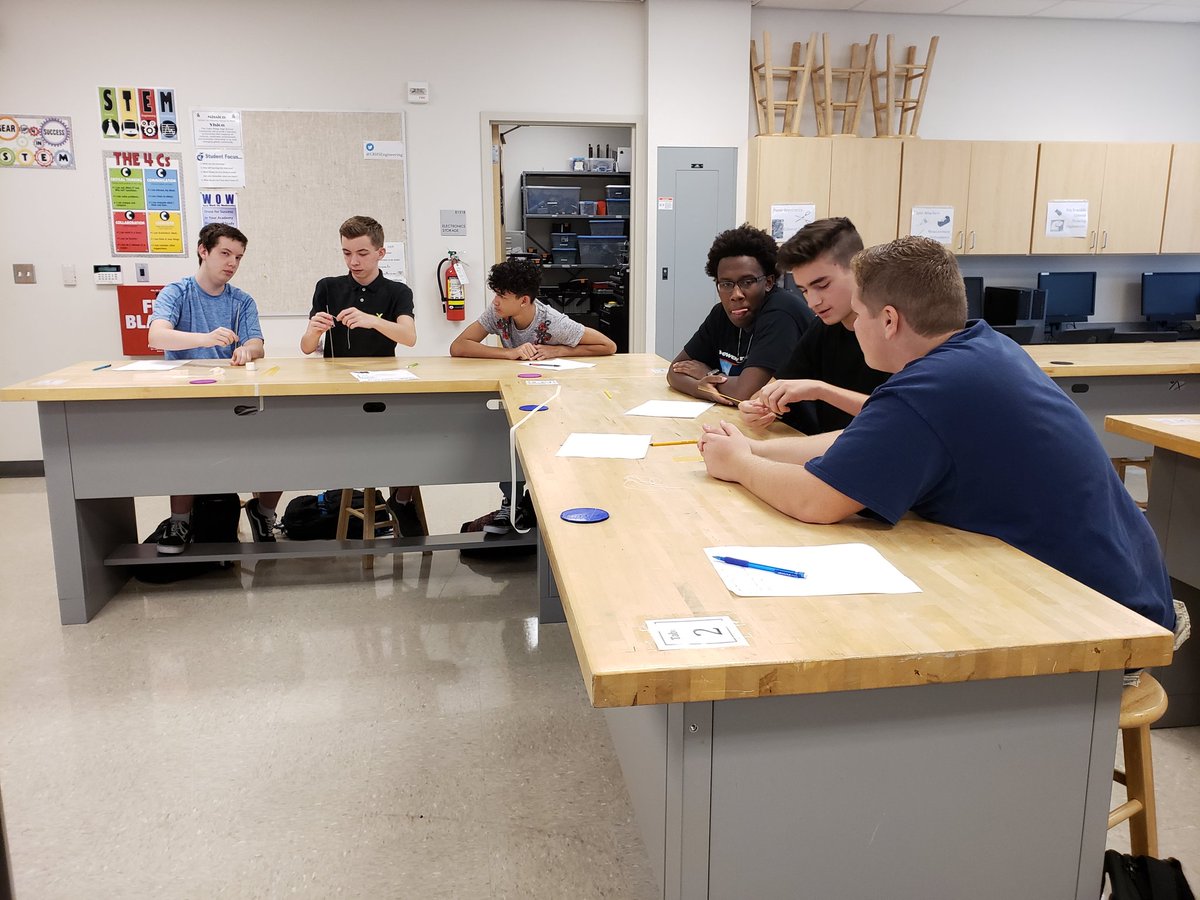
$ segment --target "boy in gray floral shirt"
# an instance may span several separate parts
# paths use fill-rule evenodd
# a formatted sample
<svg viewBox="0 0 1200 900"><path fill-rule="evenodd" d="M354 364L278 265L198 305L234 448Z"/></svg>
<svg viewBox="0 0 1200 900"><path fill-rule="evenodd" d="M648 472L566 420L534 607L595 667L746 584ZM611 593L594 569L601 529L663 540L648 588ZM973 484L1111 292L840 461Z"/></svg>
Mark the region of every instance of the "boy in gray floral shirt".
<svg viewBox="0 0 1200 900"><path fill-rule="evenodd" d="M492 266L487 283L495 296L479 320L466 328L450 345L450 356L520 360L540 360L572 356L601 356L616 353L616 346L613 341L594 329L586 327L536 299L540 283L540 268L536 263L514 259ZM494 534L505 534L511 529L513 518L510 508L511 484L501 483L503 499L501 508L463 526L464 531L483 531ZM499 335L502 347L486 346L483 341L490 334ZM522 502L518 504L518 527L525 527L520 515L529 505L522 495ZM523 494L523 484L517 488Z"/></svg>

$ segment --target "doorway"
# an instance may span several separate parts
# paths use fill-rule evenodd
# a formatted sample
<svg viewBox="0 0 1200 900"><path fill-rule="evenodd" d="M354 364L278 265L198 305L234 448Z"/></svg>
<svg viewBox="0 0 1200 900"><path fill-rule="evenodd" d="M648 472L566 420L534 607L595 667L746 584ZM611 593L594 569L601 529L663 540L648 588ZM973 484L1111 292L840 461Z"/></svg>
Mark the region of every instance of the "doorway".
<svg viewBox="0 0 1200 900"><path fill-rule="evenodd" d="M492 228L486 244L489 265L514 254L539 262L542 273L541 300L576 320L611 337L623 353L631 349L634 328L641 327L644 289L637 262L644 250L638 222L646 207L636 188L634 153L637 124L622 120L580 122L572 119L484 115L484 133L487 140L485 191L485 221Z"/></svg>

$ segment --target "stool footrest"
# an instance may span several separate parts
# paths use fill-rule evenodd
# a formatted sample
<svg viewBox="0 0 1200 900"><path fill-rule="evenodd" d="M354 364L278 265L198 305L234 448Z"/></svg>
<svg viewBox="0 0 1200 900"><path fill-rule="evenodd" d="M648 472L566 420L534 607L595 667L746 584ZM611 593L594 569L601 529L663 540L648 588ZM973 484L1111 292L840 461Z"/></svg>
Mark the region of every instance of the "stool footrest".
<svg viewBox="0 0 1200 900"><path fill-rule="evenodd" d="M1129 800L1117 807L1110 812L1108 818L1108 828L1110 829L1121 823L1126 821L1144 811L1144 807L1141 801L1135 800Z"/></svg>

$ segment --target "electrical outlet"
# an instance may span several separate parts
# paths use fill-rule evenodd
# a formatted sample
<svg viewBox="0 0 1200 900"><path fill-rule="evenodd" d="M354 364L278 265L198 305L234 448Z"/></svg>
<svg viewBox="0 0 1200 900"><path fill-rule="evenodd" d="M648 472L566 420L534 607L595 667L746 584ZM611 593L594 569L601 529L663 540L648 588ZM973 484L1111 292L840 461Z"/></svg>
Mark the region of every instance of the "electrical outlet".
<svg viewBox="0 0 1200 900"><path fill-rule="evenodd" d="M19 284L35 284L36 280L35 267L31 264L13 264L13 269L14 283Z"/></svg>
<svg viewBox="0 0 1200 900"><path fill-rule="evenodd" d="M135 263L136 281L142 283L149 282L149 278L148 263Z"/></svg>

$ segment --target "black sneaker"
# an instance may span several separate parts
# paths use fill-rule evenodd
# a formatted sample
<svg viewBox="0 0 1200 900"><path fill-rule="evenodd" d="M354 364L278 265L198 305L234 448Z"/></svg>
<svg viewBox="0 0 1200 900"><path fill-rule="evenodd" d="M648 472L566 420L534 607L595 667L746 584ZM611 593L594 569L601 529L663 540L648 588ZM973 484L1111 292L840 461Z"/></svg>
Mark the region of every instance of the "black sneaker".
<svg viewBox="0 0 1200 900"><path fill-rule="evenodd" d="M527 490L518 502L517 508L512 520L515 528L525 532L537 525L537 518L530 495Z"/></svg>
<svg viewBox="0 0 1200 900"><path fill-rule="evenodd" d="M507 499L498 510L494 511L491 515L491 521L486 522L482 527L483 531L490 534L496 534L501 535L509 533L511 530L510 508Z"/></svg>
<svg viewBox="0 0 1200 900"><path fill-rule="evenodd" d="M252 537L255 542L277 542L274 533L274 517L269 518L261 511L258 498L253 498L245 504L245 512L250 525Z"/></svg>
<svg viewBox="0 0 1200 900"><path fill-rule="evenodd" d="M156 547L158 554L173 555L182 553L192 541L192 531L189 523L184 520L169 520L168 526L157 542Z"/></svg>
<svg viewBox="0 0 1200 900"><path fill-rule="evenodd" d="M404 537L412 537L425 536L427 532L418 515L415 501L399 502L393 497L387 501L387 505L398 524L400 535Z"/></svg>

